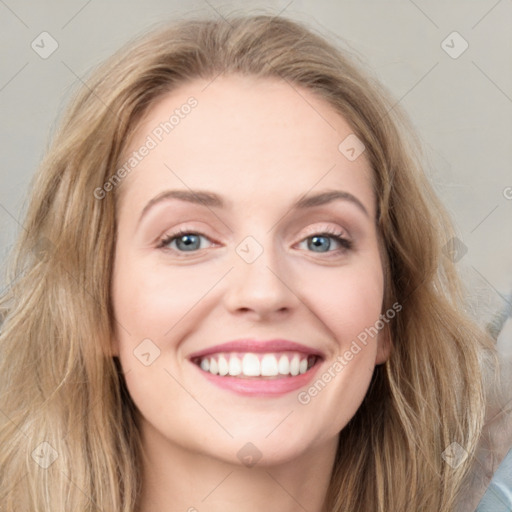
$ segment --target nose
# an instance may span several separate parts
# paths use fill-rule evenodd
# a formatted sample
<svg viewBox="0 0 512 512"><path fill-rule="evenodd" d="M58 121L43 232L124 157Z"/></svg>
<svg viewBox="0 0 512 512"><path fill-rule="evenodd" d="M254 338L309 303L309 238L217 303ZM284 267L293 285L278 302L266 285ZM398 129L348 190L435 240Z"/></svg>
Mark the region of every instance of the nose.
<svg viewBox="0 0 512 512"><path fill-rule="evenodd" d="M225 296L225 305L232 314L243 314L255 320L269 319L275 316L281 316L295 309L300 301L293 287L293 278L285 260L285 256L275 248L270 247L270 243L264 246L253 240L238 247L238 252L234 256L234 267L227 277L227 286ZM252 262L250 257L245 257L252 252L252 257L261 252ZM245 254L242 249L249 249Z"/></svg>

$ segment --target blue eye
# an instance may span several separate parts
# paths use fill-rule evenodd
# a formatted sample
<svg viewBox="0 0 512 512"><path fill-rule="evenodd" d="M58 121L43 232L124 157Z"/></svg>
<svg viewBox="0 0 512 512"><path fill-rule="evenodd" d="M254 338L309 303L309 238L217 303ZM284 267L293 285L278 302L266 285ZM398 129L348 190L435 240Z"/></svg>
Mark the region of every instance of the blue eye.
<svg viewBox="0 0 512 512"><path fill-rule="evenodd" d="M192 252L197 250L201 248L200 246L201 244L200 239L203 238L207 239L207 237L198 233L182 230L178 232L165 237L160 243L159 247L163 248L167 248L177 250L169 246L176 240L176 247L179 252Z"/></svg>
<svg viewBox="0 0 512 512"><path fill-rule="evenodd" d="M307 242L307 248L313 252L320 253L344 252L352 249L352 242L342 236L344 233L328 232L317 233L308 237L303 239L301 243ZM159 248L176 252L196 252L205 247L201 247L201 239L209 240L209 238L199 233L184 229L166 236L160 241ZM332 246L338 244L337 250L333 250ZM176 247L171 247L174 242ZM335 241L333 245L332 240Z"/></svg>
<svg viewBox="0 0 512 512"><path fill-rule="evenodd" d="M307 245L308 249L310 249L314 252L336 252L330 249L332 245L331 240L335 240L335 242L341 246L341 249L337 249L340 251L350 250L352 247L352 242L342 236L342 233L327 232L323 232L310 236L303 240L303 242L310 241ZM325 248L325 251L321 250Z"/></svg>

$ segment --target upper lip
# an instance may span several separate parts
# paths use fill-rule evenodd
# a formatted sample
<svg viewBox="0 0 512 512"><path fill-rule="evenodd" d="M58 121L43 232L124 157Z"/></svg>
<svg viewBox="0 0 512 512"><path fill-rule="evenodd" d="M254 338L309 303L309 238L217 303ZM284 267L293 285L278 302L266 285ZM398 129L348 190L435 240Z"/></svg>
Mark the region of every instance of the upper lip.
<svg viewBox="0 0 512 512"><path fill-rule="evenodd" d="M195 352L189 356L190 359L194 358L203 357L216 353L229 352L265 353L289 351L304 353L310 355L315 355L323 358L323 353L317 349L308 346L297 342L284 339L258 340L251 339L239 339L211 346L199 351Z"/></svg>

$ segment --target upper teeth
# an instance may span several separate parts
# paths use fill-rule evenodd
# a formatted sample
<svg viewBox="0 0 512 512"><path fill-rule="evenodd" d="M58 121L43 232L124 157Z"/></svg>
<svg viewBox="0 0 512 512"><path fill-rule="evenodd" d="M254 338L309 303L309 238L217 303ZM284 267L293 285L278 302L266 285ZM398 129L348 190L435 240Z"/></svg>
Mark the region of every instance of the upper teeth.
<svg viewBox="0 0 512 512"><path fill-rule="evenodd" d="M277 354L269 353L264 354L248 353L243 354L229 353L222 353L214 355L202 357L199 361L200 366L204 371L208 371L213 374L223 376L245 376L250 377L288 375L294 376L305 373L308 369L316 360L316 356L310 356L300 353L281 353Z"/></svg>

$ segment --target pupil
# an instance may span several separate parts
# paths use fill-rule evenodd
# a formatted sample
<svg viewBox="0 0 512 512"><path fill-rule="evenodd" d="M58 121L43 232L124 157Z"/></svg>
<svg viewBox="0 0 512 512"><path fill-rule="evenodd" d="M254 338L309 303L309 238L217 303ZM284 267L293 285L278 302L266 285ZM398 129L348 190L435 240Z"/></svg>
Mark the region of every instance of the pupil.
<svg viewBox="0 0 512 512"><path fill-rule="evenodd" d="M322 240L327 241L327 248L328 250L330 246L330 242L327 237L321 236L315 236L312 238L313 242L313 247L316 248L321 247L322 244L317 242Z"/></svg>
<svg viewBox="0 0 512 512"><path fill-rule="evenodd" d="M184 243L184 247L189 248L196 248L198 247L194 247L194 242L196 246L198 241L193 239L195 236L197 239L196 235L183 235L182 237L177 240L177 243L183 242Z"/></svg>

